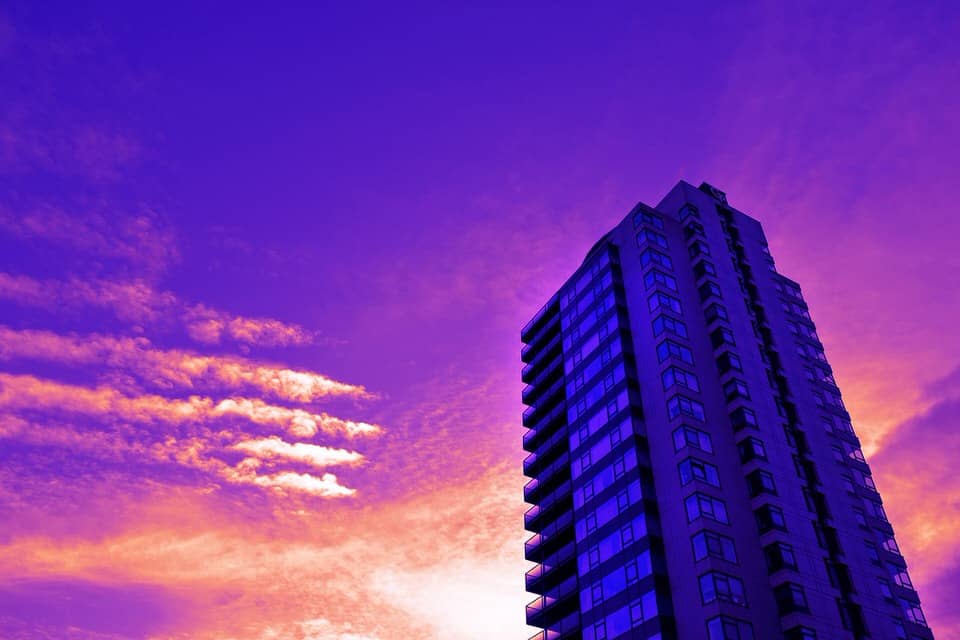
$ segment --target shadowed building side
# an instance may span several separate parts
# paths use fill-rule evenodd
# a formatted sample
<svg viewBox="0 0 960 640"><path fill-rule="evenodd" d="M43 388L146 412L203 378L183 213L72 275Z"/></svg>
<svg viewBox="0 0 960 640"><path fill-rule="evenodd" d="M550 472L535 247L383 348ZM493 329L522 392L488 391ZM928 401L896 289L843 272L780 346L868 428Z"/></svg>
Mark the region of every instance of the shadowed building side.
<svg viewBox="0 0 960 640"><path fill-rule="evenodd" d="M654 208L640 203L590 250L583 264L522 330L524 433L527 514L526 558L537 565L526 574L527 589L538 597L527 605L527 623L542 629L533 639L583 638L587 640L699 638L714 640L785 639L931 640L920 605L798 284L777 273L759 222L729 206L722 191L681 182Z"/></svg>

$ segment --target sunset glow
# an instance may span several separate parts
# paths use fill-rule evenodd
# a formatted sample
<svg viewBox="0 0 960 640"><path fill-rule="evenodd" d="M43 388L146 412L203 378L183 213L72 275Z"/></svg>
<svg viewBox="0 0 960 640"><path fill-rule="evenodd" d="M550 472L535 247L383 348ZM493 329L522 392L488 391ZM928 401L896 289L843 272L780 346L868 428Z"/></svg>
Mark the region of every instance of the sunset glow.
<svg viewBox="0 0 960 640"><path fill-rule="evenodd" d="M524 557L519 330L578 265L591 245L641 200L653 201L679 179L719 185L736 207L762 220L779 270L801 283L936 637L960 637L960 479L960 318L956 149L960 143L960 11L956 5L780 8L703 5L686 13L627 4L596 9L422 9L342 5L308 10L145 8L121 2L54 9L15 2L0 9L0 574L0 638L268 640L525 639L535 631L525 625Z"/></svg>

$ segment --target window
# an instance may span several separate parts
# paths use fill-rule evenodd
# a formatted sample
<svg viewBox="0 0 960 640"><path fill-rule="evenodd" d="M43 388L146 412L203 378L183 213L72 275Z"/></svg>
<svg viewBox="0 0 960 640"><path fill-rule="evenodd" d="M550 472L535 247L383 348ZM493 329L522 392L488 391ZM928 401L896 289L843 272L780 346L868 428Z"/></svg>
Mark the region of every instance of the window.
<svg viewBox="0 0 960 640"><path fill-rule="evenodd" d="M732 345L736 344L733 334L730 330L724 327L719 327L710 333L711 343L715 349L725 344Z"/></svg>
<svg viewBox="0 0 960 640"><path fill-rule="evenodd" d="M755 412L745 407L740 407L730 413L731 423L735 431L748 427L755 428L759 428L758 421Z"/></svg>
<svg viewBox="0 0 960 640"><path fill-rule="evenodd" d="M699 213L696 207L691 204L684 204L679 211L679 219L682 221L691 216L699 218Z"/></svg>
<svg viewBox="0 0 960 640"><path fill-rule="evenodd" d="M892 621L892 625L896 634L895 640L909 640L907 633L903 624L900 620L894 618Z"/></svg>
<svg viewBox="0 0 960 640"><path fill-rule="evenodd" d="M705 421L705 412L703 404L687 397L678 394L670 398L667 402L667 406L668 416L672 419L683 415L691 417L700 421Z"/></svg>
<svg viewBox="0 0 960 640"><path fill-rule="evenodd" d="M877 548L872 542L868 541L864 541L864 544L866 551L868 557L872 563L879 566L881 564L880 561Z"/></svg>
<svg viewBox="0 0 960 640"><path fill-rule="evenodd" d="M711 304L706 308L704 314L708 324L718 320L728 320L729 316L725 307L721 304L716 302Z"/></svg>
<svg viewBox="0 0 960 640"><path fill-rule="evenodd" d="M890 572L894 582L899 586L910 589L914 588L906 569L891 563L887 563L887 567Z"/></svg>
<svg viewBox="0 0 960 640"><path fill-rule="evenodd" d="M774 593L780 615L784 615L794 612L809 612L804 590L800 585L789 582L778 586L774 589Z"/></svg>
<svg viewBox="0 0 960 640"><path fill-rule="evenodd" d="M641 209L634 214L633 218L634 226L636 227L645 224L652 226L657 229L662 230L664 229L664 223L661 216L645 210Z"/></svg>
<svg viewBox="0 0 960 640"><path fill-rule="evenodd" d="M721 374L725 373L732 370L739 371L743 371L741 359L737 355L729 351L725 351L717 357L717 362L718 368Z"/></svg>
<svg viewBox="0 0 960 640"><path fill-rule="evenodd" d="M708 640L754 640L753 628L750 623L727 616L717 616L707 621Z"/></svg>
<svg viewBox="0 0 960 640"><path fill-rule="evenodd" d="M767 458L763 442L757 438L752 436L740 441L737 445L741 463L746 463L752 460L766 460Z"/></svg>
<svg viewBox="0 0 960 640"><path fill-rule="evenodd" d="M656 269L654 269L647 272L644 277L645 286L649 289L659 285L671 291L676 292L678 291L678 286L675 278Z"/></svg>
<svg viewBox="0 0 960 640"><path fill-rule="evenodd" d="M719 285L712 281L707 281L698 288L699 295L701 301L705 301L712 296L718 298L722 298L722 294Z"/></svg>
<svg viewBox="0 0 960 640"><path fill-rule="evenodd" d="M714 264L707 259L702 259L695 264L693 268L694 273L698 279L707 276L718 276Z"/></svg>
<svg viewBox="0 0 960 640"><path fill-rule="evenodd" d="M676 313L681 313L681 308L680 301L674 297L664 293L657 291L648 298L648 307L651 312L661 308L668 309Z"/></svg>
<svg viewBox="0 0 960 640"><path fill-rule="evenodd" d="M869 528L866 520L865 513L862 509L857 508L853 508L852 510L854 517L858 524L862 528Z"/></svg>
<svg viewBox="0 0 960 640"><path fill-rule="evenodd" d="M803 626L796 626L786 631L785 636L786 640L817 640L816 630Z"/></svg>
<svg viewBox="0 0 960 640"><path fill-rule="evenodd" d="M658 246L664 248L669 247L665 236L650 229L643 228L637 235L637 242L640 247L646 244Z"/></svg>
<svg viewBox="0 0 960 640"><path fill-rule="evenodd" d="M781 542L777 542L763 548L769 572L772 573L784 569L798 570L798 564L792 546L786 543Z"/></svg>
<svg viewBox="0 0 960 640"><path fill-rule="evenodd" d="M684 226L684 231L685 239L689 240L691 237L697 236L706 237L704 226L697 221L692 221Z"/></svg>
<svg viewBox="0 0 960 640"><path fill-rule="evenodd" d="M701 517L714 520L724 524L729 524L728 518L724 502L720 500L698 492L688 496L685 500L685 505L689 523Z"/></svg>
<svg viewBox="0 0 960 640"><path fill-rule="evenodd" d="M747 604L743 583L740 579L730 575L717 572L710 572L703 575L699 579L702 603L707 604L716 600L725 601L744 606Z"/></svg>
<svg viewBox="0 0 960 640"><path fill-rule="evenodd" d="M665 332L672 333L683 338L687 338L688 334L685 324L679 320L667 316L661 315L654 319L652 324L655 337Z"/></svg>
<svg viewBox="0 0 960 640"><path fill-rule="evenodd" d="M671 270L673 267L672 259L664 253L648 247L640 255L640 261L642 266L645 267L651 264L655 264Z"/></svg>
<svg viewBox="0 0 960 640"><path fill-rule="evenodd" d="M774 529L786 531L787 529L783 512L780 508L770 504L762 506L755 510L755 515L760 533L764 533Z"/></svg>
<svg viewBox="0 0 960 640"><path fill-rule="evenodd" d="M668 389L675 385L689 389L696 392L700 390L698 379L694 374L674 366L665 370L661 376L664 389Z"/></svg>
<svg viewBox="0 0 960 640"><path fill-rule="evenodd" d="M701 240L695 240L688 248L688 253L691 258L694 258L698 256L710 256L710 251L708 245Z"/></svg>
<svg viewBox="0 0 960 640"><path fill-rule="evenodd" d="M906 617L913 622L921 625L926 626L926 622L925 617L919 604L911 602L903 598L900 598L900 603L904 610Z"/></svg>
<svg viewBox="0 0 960 640"><path fill-rule="evenodd" d="M658 361L662 362L670 357L676 358L688 364L693 364L693 359L692 352L686 347L670 340L665 340L657 346Z"/></svg>
<svg viewBox="0 0 960 640"><path fill-rule="evenodd" d="M882 504L871 501L867 501L870 505L873 516L878 518L884 521L888 521L888 519Z"/></svg>
<svg viewBox="0 0 960 640"><path fill-rule="evenodd" d="M726 382L723 386L724 393L727 401L730 402L738 398L750 399L750 397L746 383L742 380L734 378Z"/></svg>
<svg viewBox="0 0 960 640"><path fill-rule="evenodd" d="M703 530L694 535L691 539L695 561L699 561L709 556L737 564L737 557L733 539L715 532Z"/></svg>
<svg viewBox="0 0 960 640"><path fill-rule="evenodd" d="M848 457L863 463L866 463L864 455L859 447L854 447L851 445L845 445L849 448Z"/></svg>
<svg viewBox="0 0 960 640"><path fill-rule="evenodd" d="M769 494L776 495L776 490L772 474L764 470L758 469L746 475L749 492L752 498L762 494Z"/></svg>
<svg viewBox="0 0 960 640"><path fill-rule="evenodd" d="M882 578L877 578L878 586L879 590L881 594L884 599L890 602L894 602L894 598L888 581Z"/></svg>
<svg viewBox="0 0 960 640"><path fill-rule="evenodd" d="M683 425L673 431L673 438L676 452L686 446L702 450L709 453L713 452L711 437L705 432L687 425Z"/></svg>
<svg viewBox="0 0 960 640"><path fill-rule="evenodd" d="M685 485L694 480L697 480L719 488L720 484L717 467L711 464L696 458L691 457L679 462L678 467L681 481L681 485Z"/></svg>
<svg viewBox="0 0 960 640"><path fill-rule="evenodd" d="M893 537L887 537L883 542L881 546L887 551L893 553L900 555L901 553L896 541Z"/></svg>

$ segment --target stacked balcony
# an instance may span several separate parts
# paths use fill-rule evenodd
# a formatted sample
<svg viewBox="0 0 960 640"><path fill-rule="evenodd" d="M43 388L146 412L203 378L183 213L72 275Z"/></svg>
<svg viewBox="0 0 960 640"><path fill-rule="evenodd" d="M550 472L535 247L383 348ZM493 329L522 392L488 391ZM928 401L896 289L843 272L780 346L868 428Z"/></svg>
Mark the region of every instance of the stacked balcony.
<svg viewBox="0 0 960 640"><path fill-rule="evenodd" d="M527 429L523 439L523 448L530 453L523 462L524 474L531 478L524 488L524 500L531 505L524 516L525 528L533 533L525 546L525 556L537 565L524 576L527 590L539 596L526 607L528 623L543 628L534 638L559 640L580 632L576 617L577 591L568 441L566 430L567 414L559 302L555 297L522 329L521 338L525 344L520 355L524 363L521 378L526 383L521 398L527 407L523 414L523 424Z"/></svg>

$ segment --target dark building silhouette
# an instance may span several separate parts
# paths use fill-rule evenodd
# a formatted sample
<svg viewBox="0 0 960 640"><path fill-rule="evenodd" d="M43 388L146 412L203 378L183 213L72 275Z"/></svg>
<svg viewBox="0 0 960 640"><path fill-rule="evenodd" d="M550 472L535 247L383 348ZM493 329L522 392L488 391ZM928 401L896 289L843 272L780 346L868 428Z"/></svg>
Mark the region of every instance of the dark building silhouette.
<svg viewBox="0 0 960 640"><path fill-rule="evenodd" d="M723 193L704 183L699 189L681 181L655 208L639 204L592 248L575 273L522 330L524 425L525 472L526 528L533 533L525 545L526 558L538 565L526 574L527 589L538 597L526 606L527 623L543 629L531 639L770 640L931 639L918 599L798 284L777 272L759 222L730 206Z"/></svg>

